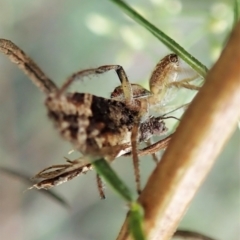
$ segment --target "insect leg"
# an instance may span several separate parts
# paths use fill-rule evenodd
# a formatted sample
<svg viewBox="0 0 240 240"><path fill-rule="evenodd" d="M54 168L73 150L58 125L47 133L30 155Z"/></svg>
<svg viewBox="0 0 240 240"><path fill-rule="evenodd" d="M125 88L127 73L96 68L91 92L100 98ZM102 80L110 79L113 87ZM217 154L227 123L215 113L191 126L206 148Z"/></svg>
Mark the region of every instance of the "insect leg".
<svg viewBox="0 0 240 240"><path fill-rule="evenodd" d="M40 90L47 94L58 90L57 86L48 78L42 70L38 67L34 61L30 58L17 46L12 42L9 40L4 39L0 39L0 52L4 53L12 62L18 65L18 66L32 81Z"/></svg>
<svg viewBox="0 0 240 240"><path fill-rule="evenodd" d="M105 195L103 187L103 183L102 180L98 174L96 174L97 185L100 196L101 199L105 199L106 198Z"/></svg>
<svg viewBox="0 0 240 240"><path fill-rule="evenodd" d="M151 154L152 156L153 161L157 164L159 160L157 155L155 151L154 153ZM151 137L147 142L147 147L149 147L153 144L152 139Z"/></svg>
<svg viewBox="0 0 240 240"><path fill-rule="evenodd" d="M152 154L161 150L167 148L168 145L173 135L172 133L171 135L170 135L163 139L158 141L158 142L155 143L142 149L139 149L137 152L138 156L143 156L147 155ZM121 156L125 156L127 157L132 155L133 153L134 152L129 152Z"/></svg>
<svg viewBox="0 0 240 240"><path fill-rule="evenodd" d="M137 140L139 124L135 123L133 127L131 136L132 154L133 160L134 172L136 184L137 191L140 195L141 192L140 177L139 160L137 146Z"/></svg>
<svg viewBox="0 0 240 240"><path fill-rule="evenodd" d="M111 70L115 70L121 82L126 103L131 103L133 99L133 95L131 85L124 70L122 66L118 65L106 65L96 68L83 70L75 73L68 78L61 88L59 92L59 94L61 94L76 80L83 77L91 75L95 75L104 73Z"/></svg>
<svg viewBox="0 0 240 240"><path fill-rule="evenodd" d="M184 79L180 81L176 81L168 83L167 86L167 87L171 86L170 87L172 86L180 88L182 87L190 90L200 90L201 87L191 84L189 83L192 81L196 79L197 78L186 78L188 79Z"/></svg>

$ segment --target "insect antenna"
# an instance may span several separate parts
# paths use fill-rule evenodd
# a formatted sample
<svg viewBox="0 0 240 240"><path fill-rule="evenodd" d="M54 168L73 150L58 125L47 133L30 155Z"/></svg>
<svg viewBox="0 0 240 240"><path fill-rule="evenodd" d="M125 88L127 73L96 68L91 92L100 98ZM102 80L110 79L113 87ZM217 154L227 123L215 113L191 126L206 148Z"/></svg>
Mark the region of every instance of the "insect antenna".
<svg viewBox="0 0 240 240"><path fill-rule="evenodd" d="M132 88L130 83L124 70L122 66L118 65L105 65L97 68L87 69L77 72L71 75L62 86L59 91L58 93L59 97L63 92L67 90L72 83L76 80L91 75L95 75L102 74L109 71L114 70L117 74L122 86L124 97L127 104L133 104L133 97Z"/></svg>

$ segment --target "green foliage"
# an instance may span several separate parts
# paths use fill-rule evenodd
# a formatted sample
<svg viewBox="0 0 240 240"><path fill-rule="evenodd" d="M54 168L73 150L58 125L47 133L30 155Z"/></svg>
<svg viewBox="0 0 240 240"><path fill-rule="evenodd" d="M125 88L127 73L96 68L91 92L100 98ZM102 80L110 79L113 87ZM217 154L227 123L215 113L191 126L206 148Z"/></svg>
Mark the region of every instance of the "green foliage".
<svg viewBox="0 0 240 240"><path fill-rule="evenodd" d="M163 32L148 21L139 14L132 8L123 1L119 0L109 0L111 1L118 5L125 13L139 24L143 26L144 28L150 32L156 37L167 47L172 51L182 58L182 59L198 73L202 76L204 77L206 75L207 69L200 61L195 58L189 53L181 46L178 43L168 36Z"/></svg>

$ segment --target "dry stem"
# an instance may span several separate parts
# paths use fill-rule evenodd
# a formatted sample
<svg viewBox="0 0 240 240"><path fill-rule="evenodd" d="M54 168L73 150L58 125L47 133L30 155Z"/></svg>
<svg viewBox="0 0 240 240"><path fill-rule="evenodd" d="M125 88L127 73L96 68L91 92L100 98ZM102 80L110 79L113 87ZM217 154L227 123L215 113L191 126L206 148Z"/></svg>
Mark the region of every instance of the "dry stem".
<svg viewBox="0 0 240 240"><path fill-rule="evenodd" d="M240 116L240 69L239 65L240 59L240 23L238 23L230 38L230 39L220 58L215 65L209 72L204 85L186 112L163 157L155 170L150 177L144 190L138 200L142 205L145 211L144 222L144 230L148 240L168 240L172 236L195 194L211 168L222 149L236 127L237 121ZM127 220L126 220L117 239L122 240L132 239L127 229Z"/></svg>

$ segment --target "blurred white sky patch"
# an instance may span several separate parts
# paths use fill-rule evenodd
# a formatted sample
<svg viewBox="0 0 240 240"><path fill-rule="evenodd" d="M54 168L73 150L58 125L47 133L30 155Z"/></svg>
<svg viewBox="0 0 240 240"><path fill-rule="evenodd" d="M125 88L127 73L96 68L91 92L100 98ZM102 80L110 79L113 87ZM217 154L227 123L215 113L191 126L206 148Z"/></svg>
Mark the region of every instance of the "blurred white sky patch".
<svg viewBox="0 0 240 240"><path fill-rule="evenodd" d="M182 5L181 1L177 0L167 0L169 1L165 1L164 3L166 11L168 11L170 13L174 14L178 14L180 13L182 9Z"/></svg>
<svg viewBox="0 0 240 240"><path fill-rule="evenodd" d="M96 13L90 13L86 19L86 24L89 29L94 33L98 35L106 35L110 33L112 31L113 27L112 23L110 20L103 16Z"/></svg>
<svg viewBox="0 0 240 240"><path fill-rule="evenodd" d="M211 9L211 13L214 18L219 19L223 19L229 17L231 15L232 17L232 10L229 5L227 5L224 3L216 3L212 5Z"/></svg>
<svg viewBox="0 0 240 240"><path fill-rule="evenodd" d="M227 28L231 26L233 18L232 15L232 9L227 5L223 3L216 3L212 5L211 10L211 15L213 18L213 20L210 26L210 29L213 33L218 34L225 32L227 29Z"/></svg>
<svg viewBox="0 0 240 240"><path fill-rule="evenodd" d="M218 36L225 33L229 28L229 31L232 26L232 23L233 19L232 10L229 6L222 2L218 3L216 3L212 4L210 11L211 15L210 21L209 28L211 32L212 33ZM224 42L220 41L220 42L214 44L211 49L210 54L212 61L216 61L218 58L222 50Z"/></svg>
<svg viewBox="0 0 240 240"><path fill-rule="evenodd" d="M129 50L124 48L125 49L120 50L116 56L115 59L116 59L116 63L124 63L124 68L127 69L132 66L133 60L132 58L134 57L134 52L130 51Z"/></svg>
<svg viewBox="0 0 240 240"><path fill-rule="evenodd" d="M222 51L222 47L219 45L214 46L211 50L210 55L213 62L215 62L219 57Z"/></svg>
<svg viewBox="0 0 240 240"><path fill-rule="evenodd" d="M13 15L14 11L11 4L8 2L4 4L1 4L1 11L2 11L6 14L0 14L0 20L1 24L0 33L2 35L3 28L6 26L7 27L11 26L11 25L14 21Z"/></svg>
<svg viewBox="0 0 240 240"><path fill-rule="evenodd" d="M120 28L120 34L125 42L132 48L136 50L140 50L144 48L145 44L144 39L140 37L139 33L135 33L132 27L131 27L127 25Z"/></svg>
<svg viewBox="0 0 240 240"><path fill-rule="evenodd" d="M215 33L216 34L217 34L225 32L228 26L228 22L226 20L222 19L223 20L216 20L211 23L210 28L211 32Z"/></svg>
<svg viewBox="0 0 240 240"><path fill-rule="evenodd" d="M151 1L153 5L159 6L163 4L164 2L164 0L150 0L150 3Z"/></svg>

